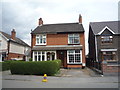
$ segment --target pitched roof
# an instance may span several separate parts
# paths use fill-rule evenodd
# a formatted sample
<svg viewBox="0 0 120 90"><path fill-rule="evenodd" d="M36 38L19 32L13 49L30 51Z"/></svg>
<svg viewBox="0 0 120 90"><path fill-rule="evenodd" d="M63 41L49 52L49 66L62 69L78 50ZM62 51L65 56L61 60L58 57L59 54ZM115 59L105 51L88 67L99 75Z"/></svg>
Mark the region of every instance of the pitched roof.
<svg viewBox="0 0 120 90"><path fill-rule="evenodd" d="M46 25L43 24L42 26L38 26L38 27L34 29L35 30L30 33L34 34L38 34L49 33L63 33L76 32L84 32L84 29L82 24L76 23L63 23L61 24L44 24Z"/></svg>
<svg viewBox="0 0 120 90"><path fill-rule="evenodd" d="M91 22L90 25L92 29L94 34L96 35L106 27L106 26L116 34L120 34L119 30L117 29L120 28L120 21L108 21L106 22Z"/></svg>
<svg viewBox="0 0 120 90"><path fill-rule="evenodd" d="M4 32L0 31L6 38L15 43L16 43L26 46L31 47L29 45L19 38L16 37L15 40L13 40L11 39L11 35L8 34Z"/></svg>

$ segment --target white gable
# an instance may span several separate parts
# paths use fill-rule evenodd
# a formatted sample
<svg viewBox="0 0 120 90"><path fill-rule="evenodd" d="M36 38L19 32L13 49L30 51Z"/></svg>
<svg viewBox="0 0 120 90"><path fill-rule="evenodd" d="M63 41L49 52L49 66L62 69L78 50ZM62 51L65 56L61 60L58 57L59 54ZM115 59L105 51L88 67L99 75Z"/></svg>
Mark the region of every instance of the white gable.
<svg viewBox="0 0 120 90"><path fill-rule="evenodd" d="M106 29L109 30L112 34L116 34L107 26L106 26L97 34L101 35Z"/></svg>

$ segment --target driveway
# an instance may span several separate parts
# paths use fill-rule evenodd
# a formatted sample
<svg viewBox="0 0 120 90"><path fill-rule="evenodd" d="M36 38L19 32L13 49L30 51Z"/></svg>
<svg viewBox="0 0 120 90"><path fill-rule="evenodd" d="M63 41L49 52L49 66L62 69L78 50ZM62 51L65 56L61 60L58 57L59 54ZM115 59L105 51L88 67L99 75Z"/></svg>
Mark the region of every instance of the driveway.
<svg viewBox="0 0 120 90"><path fill-rule="evenodd" d="M47 77L48 81L49 82L42 82L43 78L43 76L27 75L12 75L11 76L10 71L4 71L2 76L3 76L0 80L2 80L2 87L5 88L118 88L118 77L114 77L114 76L109 77L107 76L108 77L103 76L103 77L100 75L95 73L91 70L88 68L84 68L86 69L68 69L70 70L65 69L61 69L61 73L56 76L49 76Z"/></svg>
<svg viewBox="0 0 120 90"><path fill-rule="evenodd" d="M60 70L60 74L56 75L58 76L65 77L101 77L101 74L98 73L93 71L94 70L92 70L88 68L83 68L85 69L62 69Z"/></svg>

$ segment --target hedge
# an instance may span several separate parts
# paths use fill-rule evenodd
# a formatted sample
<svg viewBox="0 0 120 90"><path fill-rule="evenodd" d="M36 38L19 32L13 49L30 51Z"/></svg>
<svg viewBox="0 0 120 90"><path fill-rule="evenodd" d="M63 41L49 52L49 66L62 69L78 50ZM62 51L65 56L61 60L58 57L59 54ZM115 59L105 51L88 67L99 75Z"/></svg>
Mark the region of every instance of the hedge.
<svg viewBox="0 0 120 90"><path fill-rule="evenodd" d="M10 68L11 74L15 74L26 75L41 75L45 74L50 75L54 75L58 72L60 68L61 60L55 60L51 61L38 61L24 62L13 62L10 64Z"/></svg>
<svg viewBox="0 0 120 90"><path fill-rule="evenodd" d="M17 61L13 60L15 61L9 60L7 60L3 62L0 62L0 71L3 71L10 70L10 64L13 62L19 62Z"/></svg>

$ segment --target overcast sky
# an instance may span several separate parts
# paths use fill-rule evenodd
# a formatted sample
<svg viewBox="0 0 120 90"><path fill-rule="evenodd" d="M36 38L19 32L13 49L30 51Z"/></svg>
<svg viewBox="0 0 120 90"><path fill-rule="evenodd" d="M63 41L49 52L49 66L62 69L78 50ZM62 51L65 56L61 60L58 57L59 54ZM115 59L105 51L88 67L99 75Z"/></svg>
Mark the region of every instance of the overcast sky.
<svg viewBox="0 0 120 90"><path fill-rule="evenodd" d="M78 22L79 13L80 15L81 13L83 20L83 25L85 30L85 34L86 52L87 55L88 51L88 38L89 22L93 22L110 21L114 21L118 20L118 4L119 0L2 0L0 4L0 8L2 8L2 13L0 9L0 14L2 21L2 25L0 20L0 29L9 34L10 34L12 29L15 28L17 33L17 37L21 38L23 40L30 45L31 40L31 36L30 33L32 28L34 30L38 25L38 20L41 16L43 18L44 24L63 23L69 23Z"/></svg>

